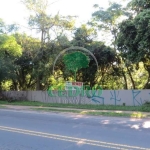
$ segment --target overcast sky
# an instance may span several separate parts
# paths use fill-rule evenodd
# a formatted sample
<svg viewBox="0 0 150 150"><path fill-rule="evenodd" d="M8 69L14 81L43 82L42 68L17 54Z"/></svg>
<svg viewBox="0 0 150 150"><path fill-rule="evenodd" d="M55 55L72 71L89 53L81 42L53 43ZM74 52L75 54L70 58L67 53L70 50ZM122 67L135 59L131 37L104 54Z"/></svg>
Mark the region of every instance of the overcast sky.
<svg viewBox="0 0 150 150"><path fill-rule="evenodd" d="M106 8L108 7L109 1L107 0L48 0L51 2L49 3L56 1L53 5L50 6L49 11L50 14L55 14L59 11L60 14L63 15L69 15L78 16L77 21L78 26L80 24L85 23L89 20L90 20L92 12L94 12L93 4L99 4L99 6ZM4 21L5 22L9 24L13 23L17 23L21 25L22 25L22 30L26 32L27 31L25 27L29 26L28 25L27 19L29 15L29 13L21 2L21 0L0 0L0 19L1 17ZM110 1L115 1L119 3L124 0L112 0Z"/></svg>

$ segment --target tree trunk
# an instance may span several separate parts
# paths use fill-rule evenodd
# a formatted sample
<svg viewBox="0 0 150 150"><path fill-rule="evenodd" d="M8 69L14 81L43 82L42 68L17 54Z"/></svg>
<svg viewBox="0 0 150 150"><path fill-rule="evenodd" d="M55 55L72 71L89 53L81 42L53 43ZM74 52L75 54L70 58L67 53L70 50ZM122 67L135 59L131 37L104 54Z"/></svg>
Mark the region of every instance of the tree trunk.
<svg viewBox="0 0 150 150"><path fill-rule="evenodd" d="M40 78L38 74L36 85L36 89L37 91L40 90Z"/></svg>
<svg viewBox="0 0 150 150"><path fill-rule="evenodd" d="M0 82L0 91L2 91L2 82Z"/></svg>
<svg viewBox="0 0 150 150"><path fill-rule="evenodd" d="M148 72L149 74L147 81L147 82L144 87L144 89L150 89L150 72Z"/></svg>
<svg viewBox="0 0 150 150"><path fill-rule="evenodd" d="M134 80L133 79L132 75L127 65L127 69L131 80L133 89L136 89Z"/></svg>
<svg viewBox="0 0 150 150"><path fill-rule="evenodd" d="M122 72L125 83L125 85L124 89L128 89L127 79L125 74L123 70Z"/></svg>

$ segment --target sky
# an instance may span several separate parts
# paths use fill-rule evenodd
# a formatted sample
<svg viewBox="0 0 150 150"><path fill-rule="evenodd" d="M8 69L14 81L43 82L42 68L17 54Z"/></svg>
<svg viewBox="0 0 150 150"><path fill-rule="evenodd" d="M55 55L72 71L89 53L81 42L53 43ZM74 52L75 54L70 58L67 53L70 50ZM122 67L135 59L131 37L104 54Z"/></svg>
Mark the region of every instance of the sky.
<svg viewBox="0 0 150 150"><path fill-rule="evenodd" d="M100 7L108 8L109 1L107 0L49 0L51 4L51 2L56 2L51 5L50 4L49 13L50 14L56 15L59 10L59 14L66 16L68 15L77 16L78 16L76 23L77 22L76 26L77 25L78 26L81 24L86 23L89 19L90 21L91 16L94 11L93 5L95 4L99 4ZM20 25L21 25L22 29L23 32L27 32L32 35L32 33L33 32L26 28L27 26L28 28L28 22L29 12L21 2L21 0L0 0L0 18L2 18L4 22L5 22L8 24L16 23ZM116 1L118 2L122 0L110 0L112 1ZM31 33L29 33L30 31Z"/></svg>

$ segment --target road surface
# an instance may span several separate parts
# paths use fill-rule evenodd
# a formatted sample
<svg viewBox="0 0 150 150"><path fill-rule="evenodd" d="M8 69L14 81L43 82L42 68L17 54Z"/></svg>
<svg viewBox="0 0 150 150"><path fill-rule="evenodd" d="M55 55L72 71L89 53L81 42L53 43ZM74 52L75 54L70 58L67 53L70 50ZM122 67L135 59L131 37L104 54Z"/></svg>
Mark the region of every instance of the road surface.
<svg viewBox="0 0 150 150"><path fill-rule="evenodd" d="M150 150L150 120L142 119L119 118L115 117L98 117L78 115L77 114L61 113L42 112L34 111L24 111L14 110L0 109L0 150L112 150L116 150L120 149L125 150Z"/></svg>

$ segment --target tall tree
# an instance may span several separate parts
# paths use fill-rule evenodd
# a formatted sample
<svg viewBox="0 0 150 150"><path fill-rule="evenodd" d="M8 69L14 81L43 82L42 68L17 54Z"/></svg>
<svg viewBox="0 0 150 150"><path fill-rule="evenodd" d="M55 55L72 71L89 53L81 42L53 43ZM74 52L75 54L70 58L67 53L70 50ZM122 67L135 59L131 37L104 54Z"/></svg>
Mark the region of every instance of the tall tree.
<svg viewBox="0 0 150 150"><path fill-rule="evenodd" d="M37 70L36 70L39 64L38 60L37 60L39 48L40 46L40 40L30 37L25 34L21 34L17 33L13 35L15 38L17 42L22 48L22 56L15 60L15 64L18 66L15 70L16 78L12 78L13 84L14 89L19 88L21 90L25 90L30 89L34 90L35 88L36 78Z"/></svg>
<svg viewBox="0 0 150 150"><path fill-rule="evenodd" d="M96 38L97 37L97 33L95 29L87 26L88 25L83 24L83 25L75 30L73 40L70 42L75 46L77 46L84 47L91 50L92 47L90 46Z"/></svg>
<svg viewBox="0 0 150 150"><path fill-rule="evenodd" d="M128 3L128 8L133 10L137 13L139 13L146 9L149 9L150 7L150 1L148 0L130 0L132 1Z"/></svg>
<svg viewBox="0 0 150 150"><path fill-rule="evenodd" d="M9 36L5 34L0 34L0 75L1 73L0 78L0 85L1 83L1 82L7 79L12 79L10 78L15 76L15 75L14 71L17 66L14 63L15 60L19 58L22 54L22 50L20 45L18 44L17 43L14 37L13 36ZM0 87L1 89L1 85Z"/></svg>
<svg viewBox="0 0 150 150"><path fill-rule="evenodd" d="M117 34L117 30L118 22L121 17L125 15L127 15L122 7L122 5L115 3L110 3L110 5L106 10L103 8L99 7L99 5L95 4L94 7L99 10L96 10L92 15L92 21L90 23L91 25L96 27L100 30L102 31L109 32L112 36L113 34L113 41L112 43L114 47L114 50L116 50L116 43L115 45Z"/></svg>
<svg viewBox="0 0 150 150"><path fill-rule="evenodd" d="M36 30L37 32L41 34L41 42L39 54L42 55L45 53L46 45L46 43L51 41L51 40L56 38L61 35L64 29L69 29L73 27L74 25L74 21L71 16L64 17L59 15L59 12L57 15L53 16L47 14L48 6L49 6L48 1L49 0L23 0L23 2L28 9L29 10L31 11L31 14L29 18L29 24L31 28ZM40 90L41 88L41 84L40 82L44 76L44 74L40 73L37 77L37 88L35 89ZM43 66L44 64L41 62L39 63ZM37 69L40 70L40 69L41 68Z"/></svg>
<svg viewBox="0 0 150 150"><path fill-rule="evenodd" d="M149 27L150 13L149 9L146 9L139 13L138 13L136 17L131 20L127 20L121 23L120 26L120 31L118 35L118 41L117 39L118 44L118 48L121 52L123 57L133 63L137 64L138 67L139 62L143 62L144 64L144 66L147 71L149 75L145 88L150 88L150 52L149 50L150 46L149 42L150 38Z"/></svg>

